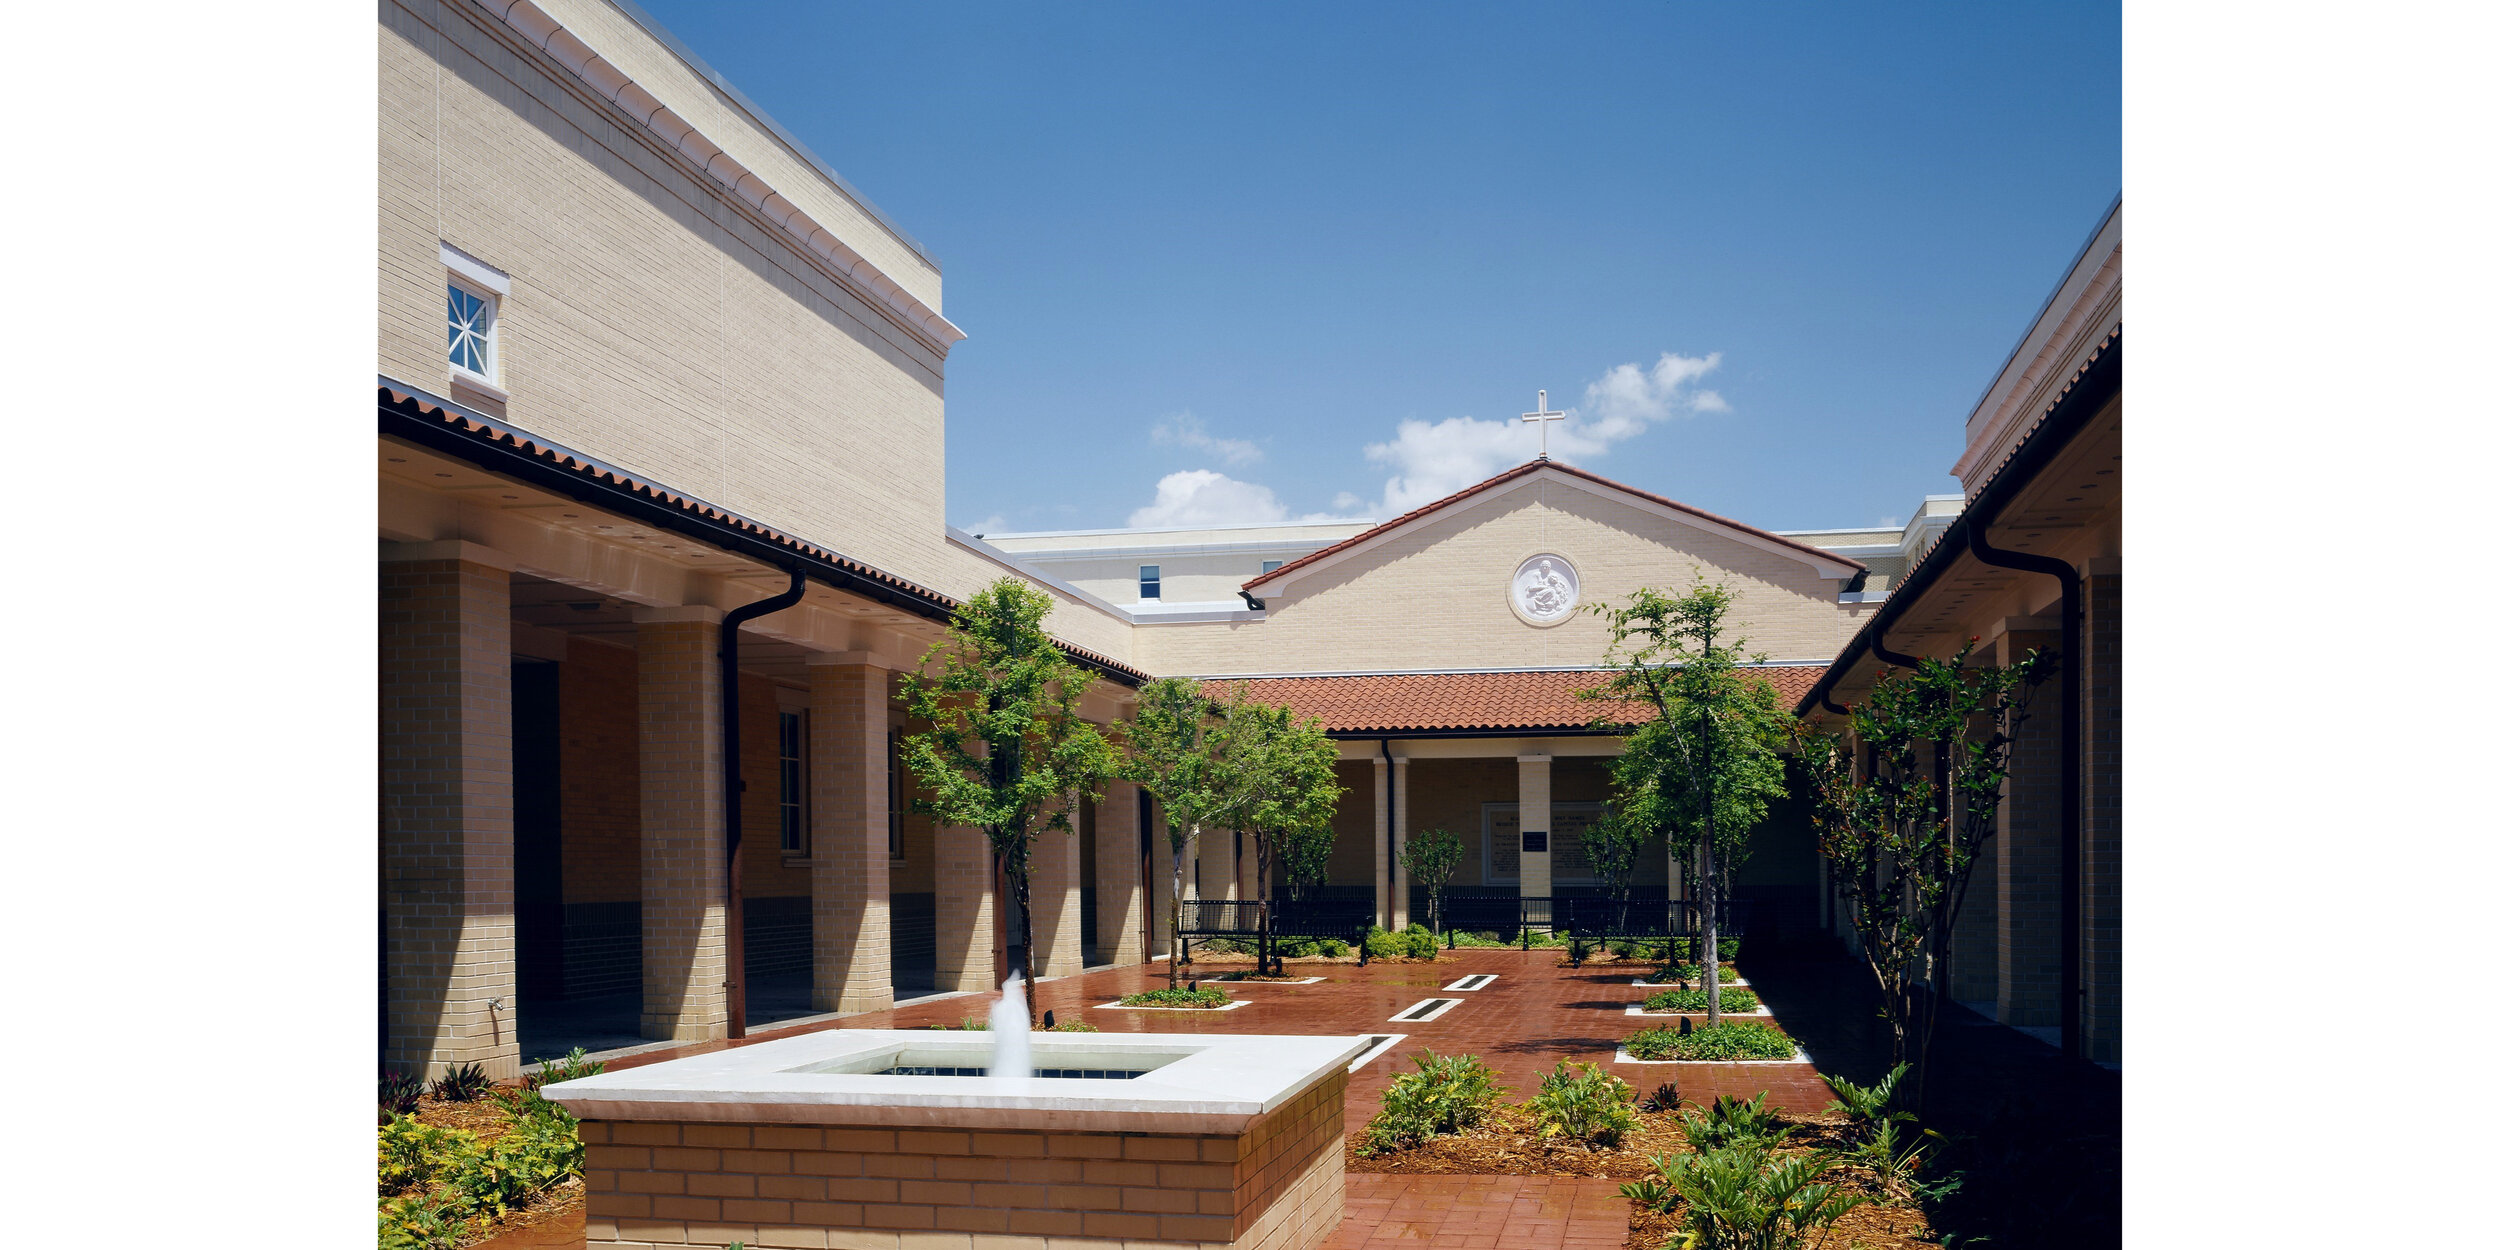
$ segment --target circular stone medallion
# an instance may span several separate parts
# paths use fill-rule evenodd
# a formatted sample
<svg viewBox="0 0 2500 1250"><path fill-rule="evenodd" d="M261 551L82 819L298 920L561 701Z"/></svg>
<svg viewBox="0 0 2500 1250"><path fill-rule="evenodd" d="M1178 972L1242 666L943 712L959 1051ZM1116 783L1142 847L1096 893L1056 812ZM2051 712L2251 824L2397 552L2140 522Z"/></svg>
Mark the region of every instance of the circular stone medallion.
<svg viewBox="0 0 2500 1250"><path fill-rule="evenodd" d="M1580 596L1580 580L1577 571L1567 559L1551 553L1540 553L1525 560L1514 573L1510 583L1509 602L1514 613L1528 624L1541 627L1562 623L1572 615Z"/></svg>

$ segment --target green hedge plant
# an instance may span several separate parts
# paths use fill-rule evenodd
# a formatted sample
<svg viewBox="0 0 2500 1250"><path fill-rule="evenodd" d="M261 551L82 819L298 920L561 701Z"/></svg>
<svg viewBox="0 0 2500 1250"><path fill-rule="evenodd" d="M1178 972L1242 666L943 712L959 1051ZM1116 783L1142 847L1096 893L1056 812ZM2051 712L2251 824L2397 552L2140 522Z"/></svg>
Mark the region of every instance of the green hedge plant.
<svg viewBox="0 0 2500 1250"><path fill-rule="evenodd" d="M1701 1012L1707 1010L1707 993L1705 989L1693 988L1660 991L1649 996L1643 1004L1644 1010L1652 1012ZM1760 1005L1758 997L1747 989L1722 987L1720 994L1720 1004L1722 1012L1742 1014L1757 1010Z"/></svg>
<svg viewBox="0 0 2500 1250"><path fill-rule="evenodd" d="M1796 1048L1789 1037L1770 1025L1756 1021L1725 1020L1718 1024L1695 1027L1688 1033L1664 1027L1646 1028L1625 1039L1624 1047L1635 1059L1650 1060L1716 1061L1735 1060L1790 1060L1796 1058Z"/></svg>
<svg viewBox="0 0 2500 1250"><path fill-rule="evenodd" d="M1493 1079L1498 1075L1474 1055L1437 1056L1428 1050L1412 1058L1418 1070L1397 1076L1382 1094L1381 1109L1367 1125L1358 1153L1371 1156L1409 1148L1431 1138L1463 1132L1479 1124L1501 1095Z"/></svg>
<svg viewBox="0 0 2500 1250"><path fill-rule="evenodd" d="M1222 1007L1233 1001L1225 990L1209 988L1163 988L1124 995L1118 1000L1122 1006L1175 1007L1209 1009Z"/></svg>
<svg viewBox="0 0 2500 1250"><path fill-rule="evenodd" d="M1559 1063L1543 1080L1539 1093L1528 1100L1525 1107L1535 1118L1540 1138L1561 1138L1596 1147L1616 1147L1637 1122L1634 1086L1599 1070L1594 1064Z"/></svg>

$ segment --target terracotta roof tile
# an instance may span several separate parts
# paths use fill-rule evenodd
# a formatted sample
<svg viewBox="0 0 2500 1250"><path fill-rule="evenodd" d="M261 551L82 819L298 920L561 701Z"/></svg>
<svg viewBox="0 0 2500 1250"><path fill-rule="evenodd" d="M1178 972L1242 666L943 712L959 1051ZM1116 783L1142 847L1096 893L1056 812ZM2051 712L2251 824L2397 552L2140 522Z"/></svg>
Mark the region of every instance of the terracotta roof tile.
<svg viewBox="0 0 2500 1250"><path fill-rule="evenodd" d="M1864 563L1807 544L1564 464L1547 460L1534 460L1417 508L1332 545L1306 555L1244 582L1241 589L1249 590L1311 564L1370 541L1379 536L1453 504L1545 467L1654 502L1664 507L1727 526L1825 560L1865 569Z"/></svg>
<svg viewBox="0 0 2500 1250"><path fill-rule="evenodd" d="M1646 707L1580 699L1577 693L1603 684L1604 669L1473 673L1433 673L1202 679L1202 685L1212 697L1229 698L1236 687L1245 687L1251 700L1291 708L1298 716L1317 717L1329 732L1341 734L1435 731L1551 731L1584 729L1601 716L1633 724L1650 719ZM1824 671L1817 665L1777 665L1748 670L1770 683L1783 702L1793 704Z"/></svg>

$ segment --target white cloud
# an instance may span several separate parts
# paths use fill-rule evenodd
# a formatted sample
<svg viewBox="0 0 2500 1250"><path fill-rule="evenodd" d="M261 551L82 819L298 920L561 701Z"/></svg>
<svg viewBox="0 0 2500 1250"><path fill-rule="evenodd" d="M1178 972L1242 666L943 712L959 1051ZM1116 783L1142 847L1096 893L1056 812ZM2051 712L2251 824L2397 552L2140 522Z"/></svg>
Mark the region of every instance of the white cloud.
<svg viewBox="0 0 2500 1250"><path fill-rule="evenodd" d="M1198 469L1170 473L1157 482L1155 502L1132 512L1126 523L1131 527L1188 527L1271 522L1287 520L1288 511L1270 488L1254 483L1240 481L1213 470Z"/></svg>
<svg viewBox="0 0 2500 1250"><path fill-rule="evenodd" d="M995 513L984 519L967 525L961 525L957 527L977 536L1013 532L1005 515Z"/></svg>
<svg viewBox="0 0 2500 1250"><path fill-rule="evenodd" d="M1205 421L1185 411L1153 426L1150 439L1157 446L1177 446L1208 452L1229 465L1237 466L1255 463L1264 458L1264 452L1256 443L1246 440L1216 438L1209 433Z"/></svg>
<svg viewBox="0 0 2500 1250"><path fill-rule="evenodd" d="M1412 419L1400 422L1394 440L1367 445L1365 457L1392 470L1374 510L1383 517L1401 513L1447 495L1535 457L1540 442L1536 428L1515 418L1496 421L1463 416L1432 423ZM1587 388L1581 408L1568 409L1568 419L1548 424L1546 438L1554 459L1574 462L1602 458L1618 443L1641 434L1650 424L1695 412L1727 412L1730 408L1716 391L1689 389L1692 382L1718 368L1720 353L1697 358L1666 352L1649 369L1632 362L1613 367Z"/></svg>

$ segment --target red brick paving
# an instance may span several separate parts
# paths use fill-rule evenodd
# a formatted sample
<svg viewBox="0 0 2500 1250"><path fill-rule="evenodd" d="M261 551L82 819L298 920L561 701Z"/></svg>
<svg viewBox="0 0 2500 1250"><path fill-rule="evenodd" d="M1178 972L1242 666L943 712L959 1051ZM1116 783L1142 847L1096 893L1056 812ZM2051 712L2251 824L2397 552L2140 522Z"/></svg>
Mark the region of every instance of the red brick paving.
<svg viewBox="0 0 2500 1250"><path fill-rule="evenodd" d="M1553 1250L1620 1250L1629 1234L1628 1204L1617 1191L1618 1182L1583 1178L1446 1175L1387 1175L1358 1173L1347 1176L1346 1217L1322 1250L1412 1250L1420 1246L1457 1250L1501 1250L1514 1247L1538 1247Z"/></svg>

